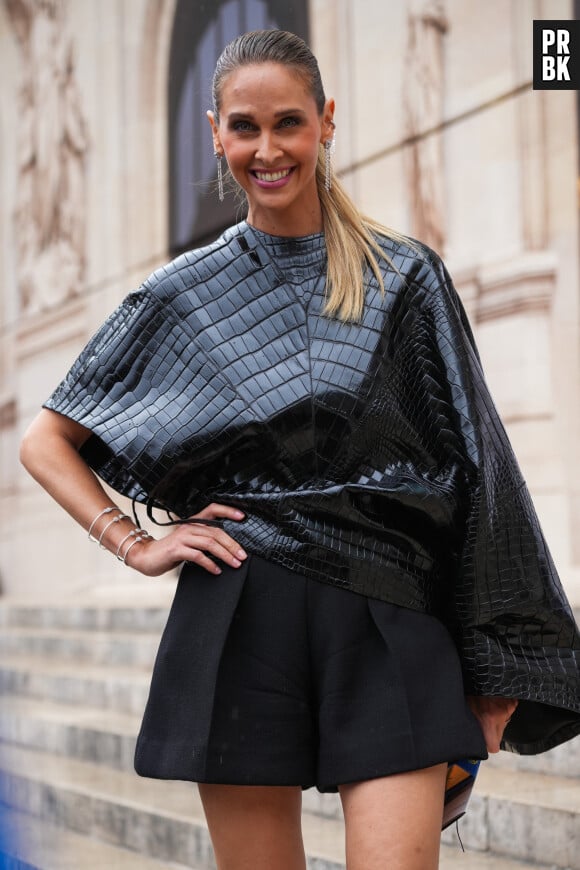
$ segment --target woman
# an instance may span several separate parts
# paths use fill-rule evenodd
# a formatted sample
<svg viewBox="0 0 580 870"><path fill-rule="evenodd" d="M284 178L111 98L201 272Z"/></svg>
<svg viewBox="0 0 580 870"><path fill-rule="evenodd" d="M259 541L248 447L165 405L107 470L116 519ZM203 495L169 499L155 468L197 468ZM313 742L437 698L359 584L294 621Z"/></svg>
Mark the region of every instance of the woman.
<svg viewBox="0 0 580 870"><path fill-rule="evenodd" d="M140 775L198 781L219 868L297 870L306 866L300 828L301 789L339 791L345 815L348 868L436 868L447 763L460 757L482 758L503 746L522 752L540 752L580 732L579 637L507 439L486 389L469 326L445 268L434 252L359 215L330 168L334 101L325 97L316 60L300 38L278 30L244 34L226 47L216 66L211 122L220 186L222 157L248 200L247 220L227 230L213 245L184 255L157 272L123 302L89 343L24 437L21 459L38 481L104 547L144 575L156 576L184 563L157 660L136 754ZM136 527L106 495L91 468L117 491L180 517L172 532L158 541Z"/></svg>

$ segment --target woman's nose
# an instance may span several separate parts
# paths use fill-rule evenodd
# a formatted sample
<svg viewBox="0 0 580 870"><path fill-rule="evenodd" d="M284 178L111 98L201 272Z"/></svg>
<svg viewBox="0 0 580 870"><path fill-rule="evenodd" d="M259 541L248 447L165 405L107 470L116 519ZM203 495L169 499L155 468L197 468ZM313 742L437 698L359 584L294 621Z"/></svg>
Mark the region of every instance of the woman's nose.
<svg viewBox="0 0 580 870"><path fill-rule="evenodd" d="M269 133L263 133L260 138L259 142L257 143L256 158L266 164L272 164L281 153L281 150L277 144L274 136Z"/></svg>

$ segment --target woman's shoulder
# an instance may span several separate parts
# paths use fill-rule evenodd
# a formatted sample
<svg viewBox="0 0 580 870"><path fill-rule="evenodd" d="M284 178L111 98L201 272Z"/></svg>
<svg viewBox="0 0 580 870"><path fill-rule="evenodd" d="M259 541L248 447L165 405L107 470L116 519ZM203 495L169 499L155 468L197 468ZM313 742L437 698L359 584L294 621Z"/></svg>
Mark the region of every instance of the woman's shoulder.
<svg viewBox="0 0 580 870"><path fill-rule="evenodd" d="M380 231L373 228L373 235L386 256L397 268L400 273L407 276L411 273L416 273L419 266L428 271L434 271L440 274L445 272L445 266L440 255L425 243L409 235L385 227Z"/></svg>
<svg viewBox="0 0 580 870"><path fill-rule="evenodd" d="M237 249L236 243L240 236L241 223L225 229L218 238L203 246L182 253L169 262L153 271L142 285L142 289L162 301L167 302L207 281L212 277L217 277L238 261L241 251Z"/></svg>
<svg viewBox="0 0 580 870"><path fill-rule="evenodd" d="M436 308L439 316L459 315L464 320L465 315L461 301L449 272L440 254L424 242L407 235L387 229L383 232L374 231L374 235L385 256L382 268L386 279L385 286L390 288L400 299L402 303L434 312ZM393 271L397 275L393 281Z"/></svg>
<svg viewBox="0 0 580 870"><path fill-rule="evenodd" d="M377 264L382 272L384 287L391 302L395 296L402 305L428 307L439 304L447 304L449 296L454 296L452 281L441 256L430 246L411 236L375 224L369 227L383 255L377 258Z"/></svg>

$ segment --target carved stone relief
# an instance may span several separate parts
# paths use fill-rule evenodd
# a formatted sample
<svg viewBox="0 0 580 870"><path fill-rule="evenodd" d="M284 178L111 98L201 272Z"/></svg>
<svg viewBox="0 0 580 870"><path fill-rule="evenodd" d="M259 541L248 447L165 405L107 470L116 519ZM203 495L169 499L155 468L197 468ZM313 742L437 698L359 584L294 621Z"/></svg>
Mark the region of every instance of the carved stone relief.
<svg viewBox="0 0 580 870"><path fill-rule="evenodd" d="M19 98L19 126L17 202L14 214L14 228L18 267L18 280L22 309L28 313L37 312L54 306L81 291L86 273L86 159L89 142L87 125L75 71L73 40L66 28L66 0L3 0L20 48L22 69Z"/></svg>
<svg viewBox="0 0 580 870"><path fill-rule="evenodd" d="M445 242L444 195L444 170L441 134L427 132L438 128L443 120L444 71L443 66L443 37L449 28L442 0L413 0L409 4L403 95L404 120L407 136L411 141L405 150L406 171L411 200L413 234L442 254Z"/></svg>

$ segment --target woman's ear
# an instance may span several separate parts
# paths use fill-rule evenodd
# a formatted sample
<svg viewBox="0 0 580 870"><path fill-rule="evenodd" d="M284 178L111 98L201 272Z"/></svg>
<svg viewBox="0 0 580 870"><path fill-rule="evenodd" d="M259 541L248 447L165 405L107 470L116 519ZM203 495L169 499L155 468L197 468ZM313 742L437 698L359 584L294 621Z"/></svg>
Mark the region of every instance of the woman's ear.
<svg viewBox="0 0 580 870"><path fill-rule="evenodd" d="M209 109L206 113L212 132L212 136L214 148L214 152L219 155L223 157L223 148L222 148L219 136L218 127L215 117L214 112Z"/></svg>
<svg viewBox="0 0 580 870"><path fill-rule="evenodd" d="M335 108L335 102L333 98L331 98L326 101L323 111L322 120L321 141L323 144L328 140L332 138L334 134L335 124L333 119Z"/></svg>

